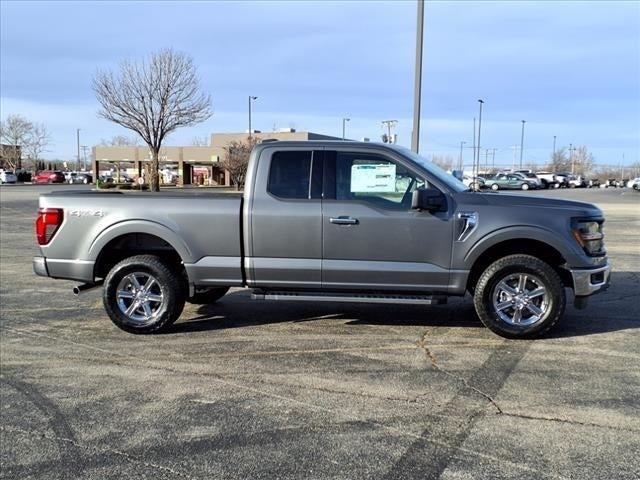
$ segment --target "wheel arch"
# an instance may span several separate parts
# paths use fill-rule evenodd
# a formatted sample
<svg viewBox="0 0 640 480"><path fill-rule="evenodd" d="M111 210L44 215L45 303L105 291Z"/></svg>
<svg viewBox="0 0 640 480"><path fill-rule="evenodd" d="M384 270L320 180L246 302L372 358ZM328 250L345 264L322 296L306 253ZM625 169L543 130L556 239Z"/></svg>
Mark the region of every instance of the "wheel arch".
<svg viewBox="0 0 640 480"><path fill-rule="evenodd" d="M121 260L134 255L147 254L157 255L172 265L181 265L186 262L193 261L191 252L178 235L166 227L149 221L136 221L134 222L124 222L110 227L97 236L89 249L90 258L95 259L94 272L94 277L103 278L110 269Z"/></svg>
<svg viewBox="0 0 640 480"><path fill-rule="evenodd" d="M482 248L477 248L473 255L472 265L467 280L466 290L472 292L478 280L486 268L498 259L515 254L520 254L529 255L538 258L551 266L558 274L562 280L564 285L568 287L573 287L572 279L569 271L561 267L567 263L566 255L561 250L547 242L534 238L528 237L517 237L498 241Z"/></svg>

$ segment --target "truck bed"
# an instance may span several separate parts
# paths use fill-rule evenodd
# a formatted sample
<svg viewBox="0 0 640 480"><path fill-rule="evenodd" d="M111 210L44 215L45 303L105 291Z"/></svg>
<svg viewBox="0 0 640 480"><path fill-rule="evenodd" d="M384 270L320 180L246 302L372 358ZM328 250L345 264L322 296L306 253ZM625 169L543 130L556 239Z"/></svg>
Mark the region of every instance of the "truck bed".
<svg viewBox="0 0 640 480"><path fill-rule="evenodd" d="M63 223L49 244L41 247L43 256L52 260L47 265L51 276L88 281L92 281L95 262L105 246L126 235L147 235L156 237L167 243L177 252L188 271L207 283L208 278L213 285L222 280L229 284L242 284L241 251L242 247L241 224L242 195L238 193L221 193L180 191L155 193L130 191L66 191L43 194L40 198L40 208L58 208L64 211Z"/></svg>

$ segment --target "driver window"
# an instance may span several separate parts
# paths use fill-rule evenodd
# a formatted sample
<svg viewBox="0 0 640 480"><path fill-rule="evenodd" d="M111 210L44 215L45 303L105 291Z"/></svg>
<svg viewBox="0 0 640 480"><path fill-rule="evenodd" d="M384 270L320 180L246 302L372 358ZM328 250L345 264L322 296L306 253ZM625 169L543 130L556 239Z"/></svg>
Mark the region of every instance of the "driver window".
<svg viewBox="0 0 640 480"><path fill-rule="evenodd" d="M338 152L336 160L336 200L362 200L383 208L402 209L410 209L412 193L417 189L425 186L425 182L400 164L394 162L385 157L374 154L362 154L350 152Z"/></svg>

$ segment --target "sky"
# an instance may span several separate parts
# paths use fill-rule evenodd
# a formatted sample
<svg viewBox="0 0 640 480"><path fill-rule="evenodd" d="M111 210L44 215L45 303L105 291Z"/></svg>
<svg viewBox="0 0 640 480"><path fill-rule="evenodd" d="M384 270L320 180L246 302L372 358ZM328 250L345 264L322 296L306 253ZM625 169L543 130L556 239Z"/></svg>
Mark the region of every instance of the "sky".
<svg viewBox="0 0 640 480"><path fill-rule="evenodd" d="M411 146L416 28L416 1L196 2L151 1L133 2L0 1L0 118L16 113L47 126L53 137L45 158L73 159L76 154L76 129L81 128L81 145L94 145L115 135L132 133L97 116L98 105L90 84L97 69L116 69L123 59L140 59L167 46L190 55L197 66L203 88L213 99L214 115L204 123L177 131L166 140L169 145L189 145L194 137L208 136L211 132L236 132L248 129L247 96L258 96L253 106L252 127L264 131L288 127L341 137L343 117L350 117L346 130L348 138L380 141L382 119L398 119L398 143ZM525 120L524 161L544 164L552 152L555 134L558 148L585 144L601 165L640 162L640 1L540 1L442 1L425 3L422 103L421 154L459 156L460 142L465 141L464 158L469 163L473 138L473 118L478 116L478 99L484 99L481 148L496 148L495 164L511 164L521 137L521 120Z"/></svg>

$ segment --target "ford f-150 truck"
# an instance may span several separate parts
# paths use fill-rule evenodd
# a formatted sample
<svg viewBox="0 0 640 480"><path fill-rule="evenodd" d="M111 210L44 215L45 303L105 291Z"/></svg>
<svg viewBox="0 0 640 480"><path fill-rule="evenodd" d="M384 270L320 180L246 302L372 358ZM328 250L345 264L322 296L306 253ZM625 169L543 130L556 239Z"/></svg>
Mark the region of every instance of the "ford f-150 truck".
<svg viewBox="0 0 640 480"><path fill-rule="evenodd" d="M603 244L603 213L592 204L531 196L473 192L452 176L403 147L346 141L264 142L251 153L244 193L169 193L84 191L41 194L35 232L41 254L32 260L36 274L81 282L76 292L103 285L103 303L110 318L121 329L138 334L164 330L181 315L185 302L214 303L232 287L249 287L254 298L266 300L406 303L419 304L443 303L450 296L472 295L478 318L496 334L513 338L534 338L558 323L565 310L565 288L572 288L576 307L584 308L588 296L608 287L610 268Z"/></svg>

